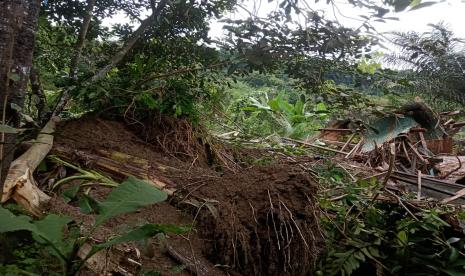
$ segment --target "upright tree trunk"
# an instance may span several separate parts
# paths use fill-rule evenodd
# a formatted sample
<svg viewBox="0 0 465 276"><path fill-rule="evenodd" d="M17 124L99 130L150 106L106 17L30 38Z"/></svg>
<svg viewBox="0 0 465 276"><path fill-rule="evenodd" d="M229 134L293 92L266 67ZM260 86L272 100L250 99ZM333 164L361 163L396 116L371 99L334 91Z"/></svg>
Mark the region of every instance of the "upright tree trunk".
<svg viewBox="0 0 465 276"><path fill-rule="evenodd" d="M39 72L36 68L32 67L30 71L30 79L31 89L32 95L36 95L38 99L38 101L36 104L37 111L37 115L36 119L40 126L41 125L45 125L46 123L45 121L47 109L47 101L46 97L40 78Z"/></svg>
<svg viewBox="0 0 465 276"><path fill-rule="evenodd" d="M0 125L8 125L17 128L20 122L20 114L17 109L11 107L23 107L26 88L32 63L32 58L35 41L35 37L37 26L40 7L40 0L0 0ZM0 160L1 164L0 177L0 190L3 190L3 183L12 160L17 137L15 133L5 133L3 127L0 131Z"/></svg>

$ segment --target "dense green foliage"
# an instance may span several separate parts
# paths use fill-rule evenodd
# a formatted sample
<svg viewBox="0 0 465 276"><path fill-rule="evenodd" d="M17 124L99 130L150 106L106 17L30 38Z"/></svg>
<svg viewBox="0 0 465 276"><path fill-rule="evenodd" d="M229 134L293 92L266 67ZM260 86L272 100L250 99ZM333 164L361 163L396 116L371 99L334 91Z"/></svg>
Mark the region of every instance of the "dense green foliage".
<svg viewBox="0 0 465 276"><path fill-rule="evenodd" d="M317 92L324 83L324 73L338 66L347 67L357 57L369 50L369 40L361 36L359 32L341 26L337 23L326 20L316 13L312 13L311 24L293 29L286 27L290 14L305 10L291 3L283 2L283 9L265 19L253 18L242 21L228 21L226 28L231 34L230 39L215 46L208 35L208 21L234 6L234 1L190 2L171 2L162 8L160 15L137 41L133 48L125 55L124 59L107 73L105 78L89 84L88 80L104 66L135 33L134 25L116 25L109 29L102 25L103 18L122 12L136 22L143 20L144 10L153 10L153 3L143 1L130 3L114 1L97 1L92 22L86 38L86 43L78 64L77 81L69 77L79 29L86 5L82 2L76 2L69 8L61 1L45 1L39 27L38 40L34 62L40 72L52 109L58 100L57 96L71 85L74 103L70 108L74 112L108 109L117 114L130 114L137 119L154 110L177 116L186 115L195 119L202 110L198 109L207 102L216 99L217 94L238 75L244 75L255 70L262 72L281 71L290 76L300 80L299 86L308 92Z"/></svg>
<svg viewBox="0 0 465 276"><path fill-rule="evenodd" d="M237 20L223 19L228 37L220 41L213 41L209 36L209 22L235 7L236 2L231 0L174 2L96 0L90 27L85 37L85 44L74 69L73 64L79 44L79 33L90 1L64 1L50 0L43 2L34 61L40 75L48 102L48 111L52 112L59 103L63 91L70 92L73 98L67 108L72 114L98 110L103 110L130 120L140 121L158 112L176 116L187 116L196 121L217 110L222 98L230 99L225 90L227 86L253 72L260 72L269 78L272 73L293 81L290 85L299 97L303 94L309 111L314 111L316 105L322 103L332 110L348 105L355 107L366 101L360 92L376 95L411 89L405 85L414 83L389 71L379 69L379 64L371 61L371 47L378 42L368 19L379 20L390 10L398 11L431 5L420 1L385 1L379 4L368 1L353 1L354 5L368 7L366 20L363 24L368 33L362 33L361 28L354 30L324 18L321 14L313 11L304 3L289 1L279 2L279 8L265 17L258 17L251 14L250 18ZM149 25L122 59L98 81L91 81L136 34L138 30L147 21ZM124 13L132 23L116 24L109 28L103 24L104 18ZM32 94L27 108L33 117L45 117L36 113L37 95ZM274 98L280 94L293 105L296 101L296 96L285 95L284 91L267 97ZM153 21L146 15L157 12L159 16ZM291 18L305 17L305 24ZM227 113L231 102L223 102ZM77 71L76 80L72 75L73 70ZM416 73L409 78L417 78ZM333 80L335 85L327 80Z"/></svg>
<svg viewBox="0 0 465 276"><path fill-rule="evenodd" d="M178 116L183 115L194 116L195 106L199 100L209 96L214 89L210 83L214 82L215 74L205 74L201 69L221 62L219 53L209 45L211 41L208 35L208 20L219 16L224 11L231 8L235 1L170 2L138 1L97 1L92 22L86 37L86 42L77 66L77 80L71 79L72 64L78 42L78 33L87 3L80 1L73 1L73 5L69 6L66 1L44 1L39 28L37 45L34 62L42 77L42 81L49 100L49 106L52 110L58 102L61 92L70 88L74 100L70 111L77 113L107 108L116 114L131 114L139 118L149 111L157 111ZM92 77L105 67L134 37L138 39L128 52L125 52L122 61L117 64L99 81L92 81ZM117 13L126 14L134 24L117 24L110 28L103 26L102 20ZM137 38L138 25L145 26L143 19L150 23ZM149 11L160 13L156 19L144 18Z"/></svg>

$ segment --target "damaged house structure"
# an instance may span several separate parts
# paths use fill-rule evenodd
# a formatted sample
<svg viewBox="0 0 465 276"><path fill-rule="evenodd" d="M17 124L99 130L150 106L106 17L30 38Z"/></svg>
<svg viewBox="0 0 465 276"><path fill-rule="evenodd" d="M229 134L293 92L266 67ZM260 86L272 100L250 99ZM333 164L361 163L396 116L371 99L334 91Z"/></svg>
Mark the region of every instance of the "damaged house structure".
<svg viewBox="0 0 465 276"><path fill-rule="evenodd" d="M465 121L456 121L456 117L462 113L458 111L437 113L421 101L417 100L403 106L394 112L384 113L382 117L371 118L366 121L354 120L349 118L332 122L317 135L300 144L337 153L347 161L352 160L374 171L374 177L381 178L386 178L386 185L397 190L416 192L419 198L423 197L431 197L446 203L451 203L460 205L465 204L465 174L465 156L461 156L454 153L454 137L465 124Z"/></svg>

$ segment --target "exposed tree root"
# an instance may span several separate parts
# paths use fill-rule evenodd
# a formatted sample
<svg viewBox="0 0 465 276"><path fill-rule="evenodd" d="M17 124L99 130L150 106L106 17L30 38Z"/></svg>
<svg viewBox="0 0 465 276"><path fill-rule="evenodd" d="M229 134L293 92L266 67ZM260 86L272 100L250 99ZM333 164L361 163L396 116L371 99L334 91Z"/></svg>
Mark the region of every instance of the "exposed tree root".
<svg viewBox="0 0 465 276"><path fill-rule="evenodd" d="M302 174L286 172L283 168L271 168L258 172L253 170L229 175L226 179L213 177L194 182L198 185L186 183L173 183L168 178L150 176L148 172L153 170L167 172L169 176L180 173L176 169L153 163L149 166L149 161L123 153L104 150L97 155L82 151L58 147L52 151L62 158L89 166L95 169L104 171L117 179L130 174L143 178L171 194L174 203L181 203L190 201L213 202L210 207L192 211L198 215L196 225L203 237L211 241L211 252L207 252L212 261L230 267L247 275L307 275L314 269L316 257L322 248L321 237L317 226L318 222L314 214L314 202L307 195L313 195L312 182ZM233 194L223 193L234 181L241 182L252 181L250 190L238 190ZM270 176L268 180L264 178L277 172L276 176Z"/></svg>

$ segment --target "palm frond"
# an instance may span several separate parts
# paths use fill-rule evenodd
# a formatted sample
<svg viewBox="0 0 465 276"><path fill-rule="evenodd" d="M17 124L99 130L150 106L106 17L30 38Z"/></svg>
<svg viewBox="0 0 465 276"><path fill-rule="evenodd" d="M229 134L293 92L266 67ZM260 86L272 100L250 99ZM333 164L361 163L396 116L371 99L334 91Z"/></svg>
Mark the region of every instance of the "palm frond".
<svg viewBox="0 0 465 276"><path fill-rule="evenodd" d="M424 85L425 93L431 93L448 100L457 101L465 105L465 40L455 37L444 23L441 22L437 24L430 24L431 30L423 33L413 32L394 32L392 35L392 42L399 48L398 52L386 55L385 60L388 64L395 65L403 69L407 69L414 70L426 85Z"/></svg>

